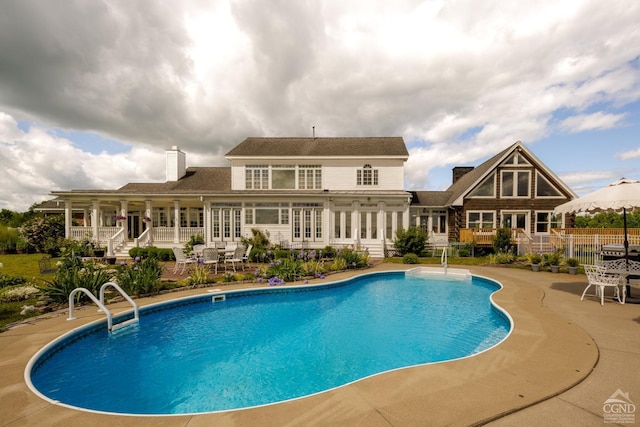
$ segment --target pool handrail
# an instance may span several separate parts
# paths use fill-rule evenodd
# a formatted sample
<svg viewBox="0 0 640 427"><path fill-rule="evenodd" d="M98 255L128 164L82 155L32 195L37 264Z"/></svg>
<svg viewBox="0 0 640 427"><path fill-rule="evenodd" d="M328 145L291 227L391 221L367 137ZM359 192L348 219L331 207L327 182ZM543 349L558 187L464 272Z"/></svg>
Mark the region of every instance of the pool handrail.
<svg viewBox="0 0 640 427"><path fill-rule="evenodd" d="M443 250L441 257L441 264L444 270L444 271L446 275L447 269L447 257L448 257L447 253L447 249L446 246Z"/></svg>
<svg viewBox="0 0 640 427"><path fill-rule="evenodd" d="M139 322L139 312L137 304L133 300L119 285L113 282L105 282L101 287L99 293L99 299L103 308L105 305L105 289L110 286L114 288L133 306L134 314L134 320Z"/></svg>
<svg viewBox="0 0 640 427"><path fill-rule="evenodd" d="M75 295L79 292L83 292L106 314L107 318L108 331L111 332L113 328L112 314L89 290L85 288L80 287L75 289L70 293L69 298L69 317L66 319L69 321L77 319L74 315L74 299Z"/></svg>

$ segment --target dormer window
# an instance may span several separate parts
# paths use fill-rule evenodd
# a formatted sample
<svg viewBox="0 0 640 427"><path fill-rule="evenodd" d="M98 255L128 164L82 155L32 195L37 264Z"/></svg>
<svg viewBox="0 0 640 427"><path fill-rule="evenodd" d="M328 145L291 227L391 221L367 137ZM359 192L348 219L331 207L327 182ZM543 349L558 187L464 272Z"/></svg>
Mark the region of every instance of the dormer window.
<svg viewBox="0 0 640 427"><path fill-rule="evenodd" d="M378 186L378 170L372 168L370 164L365 164L362 169L357 169L357 186Z"/></svg>

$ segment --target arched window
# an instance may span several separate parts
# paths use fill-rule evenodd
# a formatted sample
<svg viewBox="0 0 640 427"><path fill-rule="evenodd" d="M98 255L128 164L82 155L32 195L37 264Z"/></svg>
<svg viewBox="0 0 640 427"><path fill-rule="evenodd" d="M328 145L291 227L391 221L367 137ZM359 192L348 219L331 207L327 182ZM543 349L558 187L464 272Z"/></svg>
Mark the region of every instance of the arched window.
<svg viewBox="0 0 640 427"><path fill-rule="evenodd" d="M365 164L362 168L357 170L357 186L371 186L378 185L378 170L372 168L371 164Z"/></svg>

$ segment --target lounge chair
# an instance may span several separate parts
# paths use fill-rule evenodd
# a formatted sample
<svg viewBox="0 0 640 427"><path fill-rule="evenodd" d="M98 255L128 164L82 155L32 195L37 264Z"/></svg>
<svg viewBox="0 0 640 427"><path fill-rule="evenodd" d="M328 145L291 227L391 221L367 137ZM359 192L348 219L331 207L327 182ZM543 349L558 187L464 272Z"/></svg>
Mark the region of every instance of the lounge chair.
<svg viewBox="0 0 640 427"><path fill-rule="evenodd" d="M189 265L196 264L198 260L190 258L186 256L181 248L177 247L173 247L172 250L176 259L175 266L173 272L175 274L180 266L182 266L182 270L180 274L184 273L185 269L187 269Z"/></svg>
<svg viewBox="0 0 640 427"><path fill-rule="evenodd" d="M613 288L613 298L616 298L621 304L625 304L626 294L626 289L623 285L622 297L620 292L621 278L620 274L615 274L607 273L605 267L593 265L583 265L588 281L588 285L584 290L581 297L581 301L588 295L599 297L602 305L604 305L604 296L606 288ZM587 294L587 292L592 285L595 289L595 294Z"/></svg>
<svg viewBox="0 0 640 427"><path fill-rule="evenodd" d="M211 264L215 266L215 274L217 274L217 270L219 262L219 256L218 249L214 248L205 248L202 252L202 260L203 264L209 268L210 268Z"/></svg>

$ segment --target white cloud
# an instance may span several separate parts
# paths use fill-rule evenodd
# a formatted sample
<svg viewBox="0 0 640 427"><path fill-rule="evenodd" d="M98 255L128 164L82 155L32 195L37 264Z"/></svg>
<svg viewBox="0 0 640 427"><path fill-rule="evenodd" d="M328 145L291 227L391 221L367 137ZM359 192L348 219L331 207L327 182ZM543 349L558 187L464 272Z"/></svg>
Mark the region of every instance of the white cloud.
<svg viewBox="0 0 640 427"><path fill-rule="evenodd" d="M176 144L188 153L189 165L225 165L224 153L248 136L309 136L314 125L318 136L401 135L408 141L423 141L421 148L412 149L407 169L407 185L417 187L429 186L431 169L477 163L519 139L530 144L555 132L576 132L617 127L631 118L619 109L640 100L640 76L637 59L640 55L640 2L629 0L555 2L473 1L313 1L307 2L236 0L189 0L168 4L152 0L87 2L23 0L4 4L0 40L0 170L17 166L39 186L36 191L22 179L11 184L17 194L44 194L53 189L67 189L78 183L110 189L123 182L163 179L163 149ZM131 146L131 151L111 156L89 154L38 126L24 135L15 121L38 123L65 130L91 131ZM55 161L62 152L74 159L67 170L56 171ZM7 194L2 197L6 206L25 208L21 198ZM37 139L39 156L28 155L35 147ZM565 118L559 125L556 116Z"/></svg>
<svg viewBox="0 0 640 427"><path fill-rule="evenodd" d="M575 115L564 120L558 125L561 129L571 133L583 132L584 131L600 129L606 129L620 126L625 118L626 114L610 114L599 112L591 114Z"/></svg>
<svg viewBox="0 0 640 427"><path fill-rule="evenodd" d="M640 148L636 148L636 149L631 150L620 153L619 153L615 156L623 160L640 159Z"/></svg>

